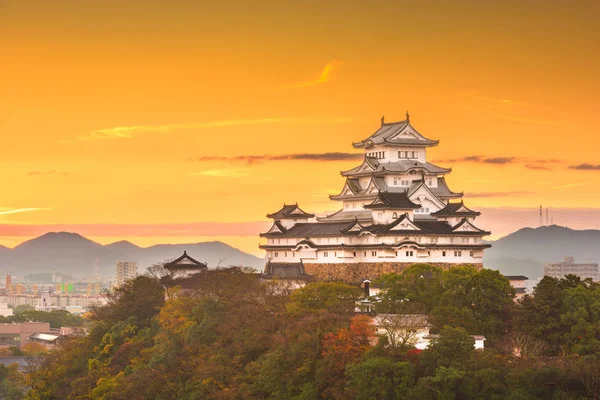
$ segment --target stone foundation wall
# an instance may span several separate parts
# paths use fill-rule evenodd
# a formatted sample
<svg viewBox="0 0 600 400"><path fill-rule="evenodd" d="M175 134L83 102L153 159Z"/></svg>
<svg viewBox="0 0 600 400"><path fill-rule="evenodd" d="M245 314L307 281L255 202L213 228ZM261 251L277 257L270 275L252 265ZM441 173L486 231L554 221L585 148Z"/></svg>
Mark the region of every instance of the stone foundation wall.
<svg viewBox="0 0 600 400"><path fill-rule="evenodd" d="M373 280L378 278L380 275L391 272L400 273L416 263L381 262L383 263L346 263L324 264L304 263L305 272L317 280L324 281L340 281L354 284L359 283L365 279ZM482 269L484 264L465 264L443 263L426 263L444 269L449 269L453 267L467 265L472 266L478 269Z"/></svg>

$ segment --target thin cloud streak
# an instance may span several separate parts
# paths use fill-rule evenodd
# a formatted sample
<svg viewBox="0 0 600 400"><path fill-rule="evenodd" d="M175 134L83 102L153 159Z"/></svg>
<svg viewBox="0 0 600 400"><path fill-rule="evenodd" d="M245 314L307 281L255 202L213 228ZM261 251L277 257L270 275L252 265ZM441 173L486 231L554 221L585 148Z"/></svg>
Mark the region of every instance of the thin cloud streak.
<svg viewBox="0 0 600 400"><path fill-rule="evenodd" d="M569 183L571 184L566 184L557 186L553 186L552 189L560 189L576 187L586 185L589 183Z"/></svg>
<svg viewBox="0 0 600 400"><path fill-rule="evenodd" d="M320 161L329 162L342 161L359 160L364 158L364 153L325 152L327 153L308 153L286 154L276 155L272 154L258 155L243 155L230 157L216 156L205 156L196 158L190 161L205 162L219 161L234 162L242 162L248 164L252 164L271 161Z"/></svg>
<svg viewBox="0 0 600 400"><path fill-rule="evenodd" d="M441 162L456 163L465 162L469 162L487 164L501 165L510 164L516 161L516 157L486 157L478 155L471 156L467 156L460 158L449 159L441 160Z"/></svg>
<svg viewBox="0 0 600 400"><path fill-rule="evenodd" d="M250 176L251 170L247 169L212 169L210 170L205 170L191 173L190 175L197 176L217 177L222 178L241 178Z"/></svg>
<svg viewBox="0 0 600 400"><path fill-rule="evenodd" d="M38 211L50 210L50 208L18 208L16 209L0 209L0 215L5 215L21 213L27 212Z"/></svg>
<svg viewBox="0 0 600 400"><path fill-rule="evenodd" d="M326 83L334 79L335 73L339 70L340 62L335 60L332 60L324 66L320 74L316 79L305 82L302 82L289 85L288 87L293 88L302 88L309 87L321 84Z"/></svg>
<svg viewBox="0 0 600 400"><path fill-rule="evenodd" d="M461 95L472 99L479 100L487 102L513 106L522 106L520 107L530 106L530 104L524 102L516 101L504 98L496 98L488 96L483 95L478 92L462 92Z"/></svg>
<svg viewBox="0 0 600 400"><path fill-rule="evenodd" d="M592 170L600 170L600 164L594 164L584 163L582 164L569 166L569 169L579 170L583 170L587 171Z"/></svg>
<svg viewBox="0 0 600 400"><path fill-rule="evenodd" d="M47 171L32 171L27 173L27 176L48 176L53 175L68 176L68 173L64 172L60 172L56 170L49 170Z"/></svg>
<svg viewBox="0 0 600 400"><path fill-rule="evenodd" d="M271 124L284 123L346 123L352 121L347 118L330 118L309 117L305 118L272 118L252 119L242 120L238 119L211 121L199 123L169 124L157 125L143 125L121 126L111 128L99 129L90 131L87 135L79 136L76 140L91 141L109 139L129 139L140 133L149 132L157 132L162 133L185 129L199 129L222 128L249 125ZM69 141L60 141L64 143Z"/></svg>
<svg viewBox="0 0 600 400"><path fill-rule="evenodd" d="M525 191L510 191L506 192L478 192L468 193L465 197L474 198L487 198L506 197L515 196L532 195L536 194L535 192Z"/></svg>

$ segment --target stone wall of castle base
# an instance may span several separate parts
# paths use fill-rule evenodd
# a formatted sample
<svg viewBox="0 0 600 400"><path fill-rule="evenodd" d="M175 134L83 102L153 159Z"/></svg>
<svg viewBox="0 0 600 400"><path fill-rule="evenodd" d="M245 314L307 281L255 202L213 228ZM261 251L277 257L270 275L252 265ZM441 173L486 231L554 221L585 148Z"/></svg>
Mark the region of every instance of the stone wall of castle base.
<svg viewBox="0 0 600 400"><path fill-rule="evenodd" d="M415 263L382 262L382 263L366 263L342 263L326 264L304 263L304 270L316 280L325 281L340 281L354 284L359 283L366 279L370 280L374 280L383 274L393 272L400 273ZM445 269L449 269L453 267L468 265L479 269L483 268L483 263L473 264L435 263L429 263L427 264Z"/></svg>

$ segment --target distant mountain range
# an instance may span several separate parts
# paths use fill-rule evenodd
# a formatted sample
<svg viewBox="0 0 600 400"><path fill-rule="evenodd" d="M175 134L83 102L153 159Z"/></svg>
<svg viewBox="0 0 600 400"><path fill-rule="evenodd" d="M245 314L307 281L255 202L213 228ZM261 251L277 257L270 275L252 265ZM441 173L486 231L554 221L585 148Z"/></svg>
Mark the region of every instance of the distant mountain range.
<svg viewBox="0 0 600 400"><path fill-rule="evenodd" d="M138 272L143 273L148 266L176 258L182 255L185 249L192 258L208 263L209 267L216 267L221 260L221 266L238 265L260 269L264 267L265 261L257 256L250 255L219 241L172 245L164 244L143 248L127 241L121 241L106 245L102 245L86 238L76 233L58 232L45 234L37 238L25 242L12 249L0 246L0 275L6 271L14 275L26 275L34 273L57 271L78 277L89 276L94 273L96 266L99 273L105 275L114 275L116 262L122 260L138 262Z"/></svg>
<svg viewBox="0 0 600 400"><path fill-rule="evenodd" d="M493 247L485 251L484 266L491 269L497 269L505 275L524 275L532 279L543 276L543 266L548 263L563 261L566 256L573 256L576 262L600 262L600 230L575 230L565 227L554 225L535 228L524 228L491 243Z"/></svg>
<svg viewBox="0 0 600 400"><path fill-rule="evenodd" d="M97 265L99 274L108 275L115 275L115 263L120 260L137 261L138 271L143 272L148 266L179 257L185 249L190 256L207 263L211 267L216 267L221 259L221 266L240 265L262 270L265 260L237 249L219 241L170 245L163 244L144 248L127 241L121 241L106 245L102 245L75 233L60 232L46 234L21 244L12 249L0 245L0 275L6 271L14 275L25 275L36 273L55 271L78 277L92 275ZM554 225L538 228L525 228L491 243L493 247L485 251L484 266L491 269L497 269L505 275L525 275L534 280L543 275L543 267L545 263L562 261L565 256L573 256L577 262L600 262L600 230L575 230Z"/></svg>

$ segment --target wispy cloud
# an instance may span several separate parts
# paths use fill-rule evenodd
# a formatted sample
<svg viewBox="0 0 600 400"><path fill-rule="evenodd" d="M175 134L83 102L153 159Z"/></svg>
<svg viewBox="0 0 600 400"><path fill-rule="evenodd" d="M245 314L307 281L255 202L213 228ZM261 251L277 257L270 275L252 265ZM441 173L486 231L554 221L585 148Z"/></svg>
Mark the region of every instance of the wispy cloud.
<svg viewBox="0 0 600 400"><path fill-rule="evenodd" d="M556 159L539 159L524 157L507 156L491 157L486 157L478 155L472 155L470 156L441 160L441 162L456 163L475 163L497 165L502 165L519 164L528 169L548 171L552 170L551 166L558 164L564 163L564 161Z"/></svg>
<svg viewBox="0 0 600 400"><path fill-rule="evenodd" d="M488 108L475 107L464 105L460 105L459 108L470 111L471 112L488 115L488 116L505 120L517 122L526 124L539 125L546 125L559 126L564 125L564 123L556 120L552 120L518 116L508 114L509 111L501 110L499 111L496 107L488 105Z"/></svg>
<svg viewBox="0 0 600 400"><path fill-rule="evenodd" d="M540 170L549 171L552 169L545 165L533 164L524 164L525 168L533 170Z"/></svg>
<svg viewBox="0 0 600 400"><path fill-rule="evenodd" d="M18 208L14 209L4 208L0 208L0 215L4 215L22 213L26 212L39 211L48 210L51 208Z"/></svg>
<svg viewBox="0 0 600 400"><path fill-rule="evenodd" d="M581 186L587 185L589 183L568 183L570 184L566 184L557 186L553 186L552 189L560 189L576 187Z"/></svg>
<svg viewBox="0 0 600 400"><path fill-rule="evenodd" d="M485 198L506 197L515 196L532 195L536 193L528 191L508 191L506 192L478 192L468 193L466 197L473 198Z"/></svg>
<svg viewBox="0 0 600 400"><path fill-rule="evenodd" d="M141 125L121 126L92 130L88 134L77 137L77 140L89 141L109 139L129 139L141 133L156 132L161 133L170 132L187 129L200 129L223 128L247 125L273 124L282 123L346 123L352 121L347 118L335 118L308 117L304 118L281 118L239 119L221 120L196 123L168 124L152 125ZM64 140L60 142L69 142L69 140Z"/></svg>
<svg viewBox="0 0 600 400"><path fill-rule="evenodd" d="M600 170L600 164L594 164L584 163L582 164L569 166L570 169L579 170L584 170L588 171L593 170Z"/></svg>
<svg viewBox="0 0 600 400"><path fill-rule="evenodd" d="M190 161L205 162L216 161L239 162L250 164L272 161L290 161L294 160L303 161L322 161L326 162L331 161L338 161L359 160L365 157L363 153L361 153L325 152L327 153L306 153L286 154L276 155L272 154L258 155L243 155L230 157L216 156L205 156L196 158Z"/></svg>
<svg viewBox="0 0 600 400"><path fill-rule="evenodd" d="M48 170L46 171L32 171L27 173L27 176L40 176L57 175L66 176L69 174L65 172L60 172L56 170Z"/></svg>
<svg viewBox="0 0 600 400"><path fill-rule="evenodd" d="M519 106L523 107L525 106L529 106L530 104L524 102L513 100L506 98L493 97L485 95L475 91L466 91L461 93L462 96L469 98L486 102L499 104L511 106Z"/></svg>
<svg viewBox="0 0 600 400"><path fill-rule="evenodd" d="M199 171L191 173L191 175L196 176L218 177L223 178L241 178L250 176L251 169L211 169L207 170Z"/></svg>
<svg viewBox="0 0 600 400"><path fill-rule="evenodd" d="M442 160L442 162L455 163L468 162L499 165L510 164L516 161L516 157L487 157L476 155L471 156L467 156L460 158Z"/></svg>
<svg viewBox="0 0 600 400"><path fill-rule="evenodd" d="M332 60L325 65L316 79L314 79L289 85L287 87L296 88L301 88L313 86L325 83L330 81L334 79L335 75L339 69L340 61Z"/></svg>

